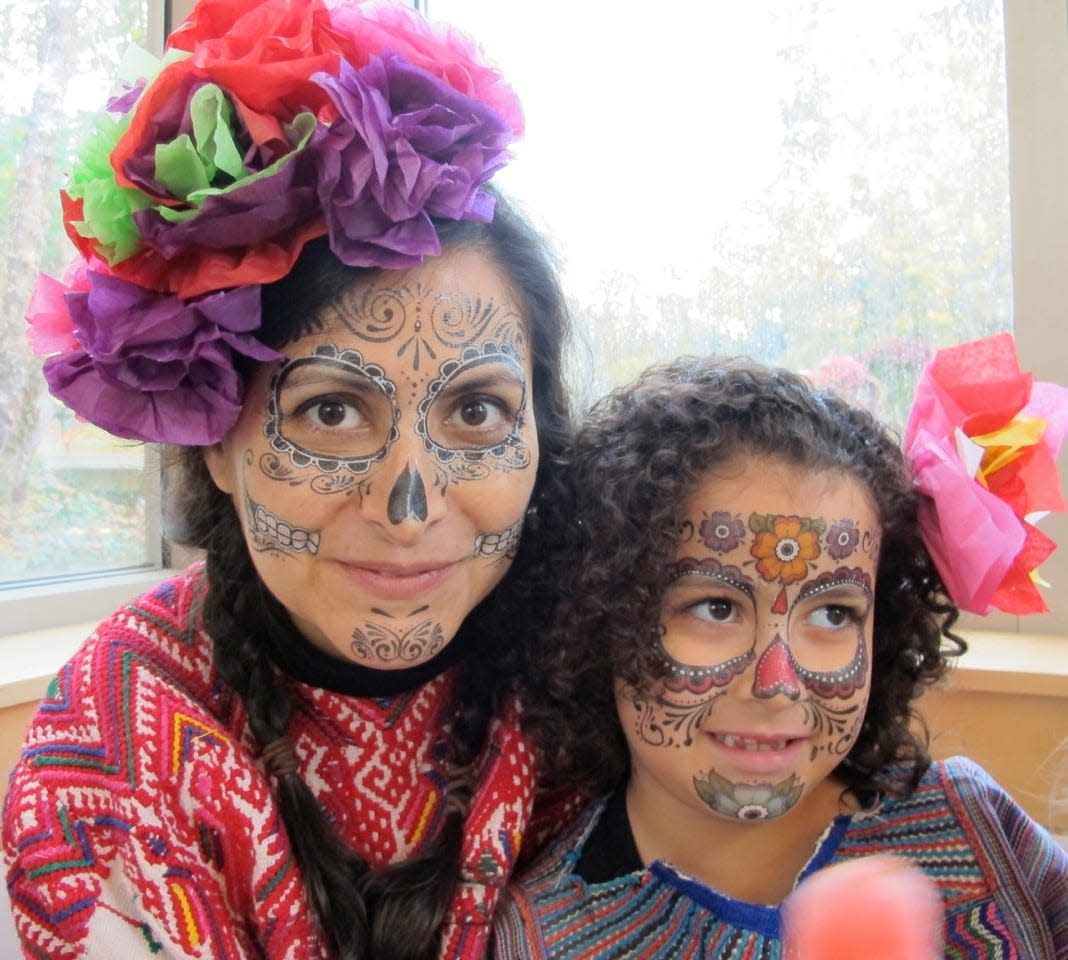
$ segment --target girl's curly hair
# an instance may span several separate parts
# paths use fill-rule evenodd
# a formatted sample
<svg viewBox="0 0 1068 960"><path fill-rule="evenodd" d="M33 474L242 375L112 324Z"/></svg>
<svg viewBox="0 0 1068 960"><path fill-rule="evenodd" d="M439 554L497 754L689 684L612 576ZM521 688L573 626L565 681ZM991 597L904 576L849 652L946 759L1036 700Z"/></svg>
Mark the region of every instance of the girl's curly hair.
<svg viewBox="0 0 1068 960"><path fill-rule="evenodd" d="M686 357L651 367L631 385L616 390L593 407L559 467L567 487L566 497L542 505L543 577L555 580L559 596L552 625L530 652L531 686L528 723L545 753L551 779L575 785L594 796L610 790L629 771L628 755L614 700L614 680L644 689L664 676L665 668L657 643L661 602L678 546L684 505L707 472L738 454L770 455L813 470L837 470L858 480L870 494L882 531L874 604L874 651L869 704L859 737L834 776L861 798L876 792L909 792L930 764L925 731L917 735L912 704L925 687L945 674L949 657L961 654L966 644L950 631L958 615L920 537L911 478L896 438L867 411L850 406L832 393L817 390L799 375L737 359Z"/></svg>

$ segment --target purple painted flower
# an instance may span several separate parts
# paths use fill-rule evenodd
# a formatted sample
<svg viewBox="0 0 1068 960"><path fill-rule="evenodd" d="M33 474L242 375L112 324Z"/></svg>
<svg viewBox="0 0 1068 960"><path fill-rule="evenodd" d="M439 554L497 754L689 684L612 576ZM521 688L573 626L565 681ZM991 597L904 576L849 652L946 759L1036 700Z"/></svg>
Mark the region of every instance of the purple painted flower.
<svg viewBox="0 0 1068 960"><path fill-rule="evenodd" d="M842 560L850 556L856 548L859 538L859 532L854 521L849 519L842 519L834 522L829 529L827 536L827 552L835 560Z"/></svg>
<svg viewBox="0 0 1068 960"><path fill-rule="evenodd" d="M188 301L148 290L111 275L89 271L89 291L70 291L65 298L81 349L56 355L45 361L44 370L51 392L85 419L120 437L179 444L209 445L221 439L234 424L240 412L242 385L234 366L234 352L265 362L280 356L250 335L260 324L260 287L249 286Z"/></svg>
<svg viewBox="0 0 1068 960"><path fill-rule="evenodd" d="M504 117L487 104L461 93L397 55L389 53L383 58L374 57L359 71L343 61L338 78L322 73L316 78L330 96L341 116L310 149L317 161L319 199L326 216L332 250L346 263L397 268L416 264L425 256L441 252L431 217L490 220L494 200L478 188L508 159L507 148L514 135Z"/></svg>
<svg viewBox="0 0 1068 960"><path fill-rule="evenodd" d="M745 525L740 516L732 515L725 511L715 511L707 515L700 525L699 531L701 539L707 547L718 552L727 552L737 547L745 533Z"/></svg>

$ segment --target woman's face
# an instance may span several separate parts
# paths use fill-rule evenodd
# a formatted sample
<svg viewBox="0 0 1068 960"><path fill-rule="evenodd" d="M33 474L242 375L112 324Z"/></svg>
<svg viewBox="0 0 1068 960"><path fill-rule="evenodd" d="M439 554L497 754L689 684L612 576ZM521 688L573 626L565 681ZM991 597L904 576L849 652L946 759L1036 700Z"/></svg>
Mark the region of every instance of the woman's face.
<svg viewBox="0 0 1068 960"><path fill-rule="evenodd" d="M538 443L531 397L532 363L524 316L503 274L480 253L458 250L412 270L381 273L355 285L320 311L321 328L283 347L284 361L262 366L250 381L241 418L225 440L206 452L214 482L233 497L256 569L308 640L327 653L373 668L396 669L424 663L451 641L464 618L500 581L514 556L538 463Z"/></svg>
<svg viewBox="0 0 1068 960"><path fill-rule="evenodd" d="M874 589L881 529L866 490L856 479L839 472L809 470L772 457L737 457L705 477L687 502L683 537L662 606L662 652L669 674L656 689L637 692L620 686L616 700L632 759L632 790L655 802L736 820L757 820L787 814L827 778L853 745L863 720L870 689Z"/></svg>

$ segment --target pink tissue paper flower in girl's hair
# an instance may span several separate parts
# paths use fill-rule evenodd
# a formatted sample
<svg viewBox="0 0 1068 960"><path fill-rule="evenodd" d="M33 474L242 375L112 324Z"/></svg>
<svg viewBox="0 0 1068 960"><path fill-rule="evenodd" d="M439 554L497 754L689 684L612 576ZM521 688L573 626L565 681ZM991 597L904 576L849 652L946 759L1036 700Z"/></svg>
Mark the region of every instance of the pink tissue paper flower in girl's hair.
<svg viewBox="0 0 1068 960"><path fill-rule="evenodd" d="M939 960L942 956L943 903L934 882L917 868L894 856L877 855L832 865L806 878L783 905L783 943L785 960Z"/></svg>
<svg viewBox="0 0 1068 960"><path fill-rule="evenodd" d="M1037 567L1057 545L1033 525L1047 512L1065 510L1055 459L1068 429L1068 390L1053 383L1033 382L1032 375L1020 369L1012 335L1001 334L939 351L923 371L904 436L904 451L912 466L915 485L920 493L919 518L924 540L952 599L960 608L983 615L995 609L1018 615L1048 610L1037 586Z"/></svg>

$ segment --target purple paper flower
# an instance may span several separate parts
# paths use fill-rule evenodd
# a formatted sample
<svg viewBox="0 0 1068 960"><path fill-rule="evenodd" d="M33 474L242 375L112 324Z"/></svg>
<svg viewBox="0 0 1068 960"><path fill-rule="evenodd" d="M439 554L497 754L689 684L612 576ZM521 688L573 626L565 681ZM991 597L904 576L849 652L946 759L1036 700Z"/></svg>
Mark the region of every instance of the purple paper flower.
<svg viewBox="0 0 1068 960"><path fill-rule="evenodd" d="M718 552L727 552L737 547L745 533L745 525L740 516L735 516L725 511L714 511L706 516L700 525L699 533L702 540L707 547Z"/></svg>
<svg viewBox="0 0 1068 960"><path fill-rule="evenodd" d="M850 556L856 548L859 538L859 532L854 521L849 519L842 519L834 522L831 526L827 535L827 552L834 559L840 561Z"/></svg>
<svg viewBox="0 0 1068 960"><path fill-rule="evenodd" d="M327 134L310 148L317 161L319 198L327 220L332 250L347 264L396 268L417 264L424 256L440 253L440 244L430 217L489 220L493 214L493 200L478 189L507 160L507 148L514 135L504 117L489 105L459 92L396 54L389 53L383 58L373 57L360 71L343 61L338 78L319 73L315 79L329 94L340 115Z"/></svg>
<svg viewBox="0 0 1068 960"><path fill-rule="evenodd" d="M117 277L89 271L89 292L69 292L66 301L81 349L46 359L43 370L52 393L84 418L115 435L132 439L179 444L208 445L221 439L235 423L240 412L242 385L234 366L234 352L265 362L280 356L250 335L260 324L260 287L248 286L187 301L141 288Z"/></svg>

